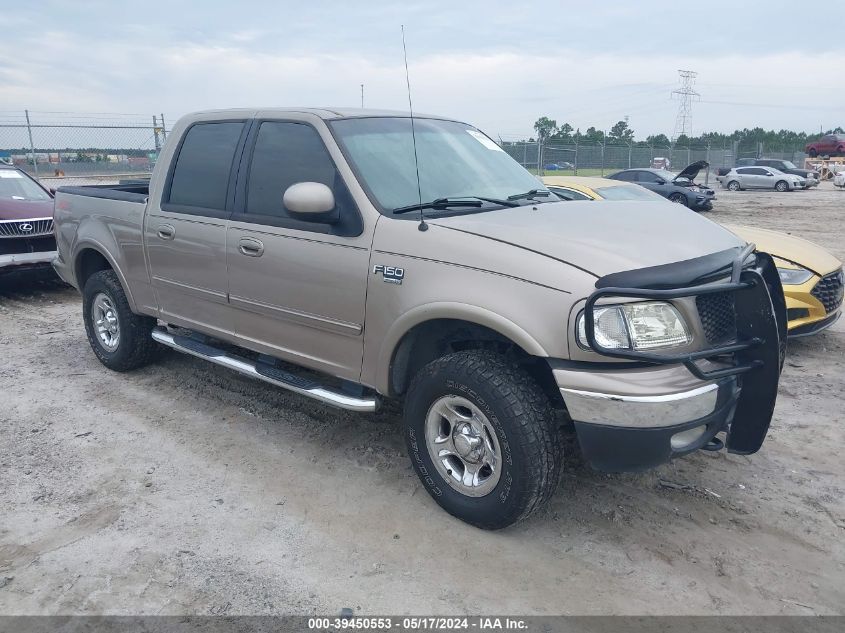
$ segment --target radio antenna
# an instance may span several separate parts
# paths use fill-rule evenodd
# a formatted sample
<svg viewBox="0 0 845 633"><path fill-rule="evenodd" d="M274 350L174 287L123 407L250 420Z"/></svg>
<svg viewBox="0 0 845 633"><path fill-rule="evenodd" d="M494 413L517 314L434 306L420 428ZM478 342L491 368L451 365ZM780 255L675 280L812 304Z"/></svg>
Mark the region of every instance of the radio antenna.
<svg viewBox="0 0 845 633"><path fill-rule="evenodd" d="M415 165L418 193L419 206L422 207L422 199L417 150L415 135L415 128L408 67L407 56L407 51L405 39L404 25L400 25L401 27L404 59L409 106L411 125ZM420 222L417 228L421 231L428 231L428 226L424 219L423 208L419 209L419 218Z"/></svg>

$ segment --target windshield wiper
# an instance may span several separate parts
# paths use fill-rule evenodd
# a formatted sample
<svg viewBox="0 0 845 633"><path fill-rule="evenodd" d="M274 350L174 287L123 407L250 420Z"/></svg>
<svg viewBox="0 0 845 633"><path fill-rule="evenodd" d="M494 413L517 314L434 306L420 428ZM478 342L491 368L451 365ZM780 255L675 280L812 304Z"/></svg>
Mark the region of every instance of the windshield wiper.
<svg viewBox="0 0 845 633"><path fill-rule="evenodd" d="M392 212L394 214L400 214L427 209L443 210L450 208L471 207L476 208L481 207L483 202L487 202L508 207L514 207L518 205L509 200L503 200L478 196L462 196L459 198L439 198L432 201L395 208Z"/></svg>
<svg viewBox="0 0 845 633"><path fill-rule="evenodd" d="M546 190L533 189L526 192L512 195L507 198L508 201L512 201L524 199L531 200L537 197L547 197L551 195L551 191Z"/></svg>

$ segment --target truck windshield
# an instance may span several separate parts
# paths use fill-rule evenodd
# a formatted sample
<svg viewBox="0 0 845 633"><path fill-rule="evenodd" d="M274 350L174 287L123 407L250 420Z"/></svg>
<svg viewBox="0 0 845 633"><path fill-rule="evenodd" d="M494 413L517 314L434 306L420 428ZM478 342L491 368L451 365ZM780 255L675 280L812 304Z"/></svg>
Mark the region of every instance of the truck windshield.
<svg viewBox="0 0 845 633"><path fill-rule="evenodd" d="M546 191L541 182L522 167L488 137L471 126L457 122L420 118L414 118L422 203L441 199L484 198L504 200L534 190ZM410 118L397 117L341 119L330 123L335 137L382 212L389 214L394 210L421 202L418 189ZM502 207L492 202L486 202L483 206L472 208L473 212ZM532 204L557 200L554 196L527 199Z"/></svg>
<svg viewBox="0 0 845 633"><path fill-rule="evenodd" d="M0 171L0 199L6 199L36 201L47 200L51 197L40 187L34 182L16 170L10 169L8 170L4 169Z"/></svg>

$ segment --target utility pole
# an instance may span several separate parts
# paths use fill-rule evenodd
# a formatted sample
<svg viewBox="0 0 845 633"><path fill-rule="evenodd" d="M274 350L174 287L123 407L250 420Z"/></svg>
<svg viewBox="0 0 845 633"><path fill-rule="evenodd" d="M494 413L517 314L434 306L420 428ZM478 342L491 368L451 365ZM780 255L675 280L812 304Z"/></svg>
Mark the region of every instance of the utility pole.
<svg viewBox="0 0 845 633"><path fill-rule="evenodd" d="M697 72L689 70L678 70L681 86L671 93L672 98L676 98L680 101L672 139L673 146L676 139L681 135L690 136L692 131L692 101L700 99L700 94L694 90L694 85Z"/></svg>

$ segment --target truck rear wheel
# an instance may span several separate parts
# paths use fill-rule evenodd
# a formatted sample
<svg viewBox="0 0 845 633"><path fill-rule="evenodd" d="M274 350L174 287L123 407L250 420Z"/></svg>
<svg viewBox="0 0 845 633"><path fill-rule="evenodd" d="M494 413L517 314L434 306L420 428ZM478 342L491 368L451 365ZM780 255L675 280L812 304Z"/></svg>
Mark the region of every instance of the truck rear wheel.
<svg viewBox="0 0 845 633"><path fill-rule="evenodd" d="M83 318L88 339L94 353L103 365L115 371L126 371L146 365L153 360L161 348L151 337L151 332L156 322L153 318L135 314L131 311L125 293L115 272L111 270L104 270L94 273L85 283L83 291Z"/></svg>
<svg viewBox="0 0 845 633"><path fill-rule="evenodd" d="M406 440L412 463L426 490L442 508L463 521L484 529L501 529L526 518L546 503L558 484L563 458L562 441L547 397L528 374L499 355L483 351L467 351L452 354L431 362L416 375L408 390L404 410Z"/></svg>

